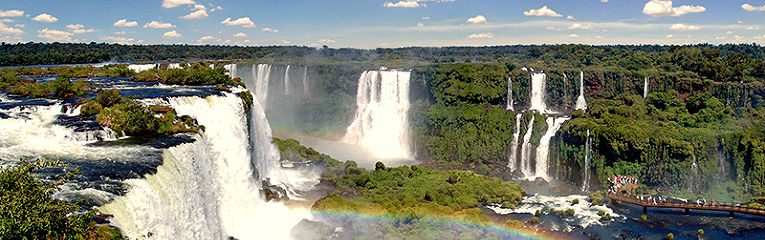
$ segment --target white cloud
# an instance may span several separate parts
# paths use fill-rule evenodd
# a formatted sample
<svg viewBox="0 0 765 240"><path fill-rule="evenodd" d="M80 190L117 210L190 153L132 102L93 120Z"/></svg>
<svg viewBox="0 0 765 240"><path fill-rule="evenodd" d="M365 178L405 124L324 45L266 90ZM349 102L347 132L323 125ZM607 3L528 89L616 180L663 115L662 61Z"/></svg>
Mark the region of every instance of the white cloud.
<svg viewBox="0 0 765 240"><path fill-rule="evenodd" d="M550 26L546 26L545 29L548 30L556 31L560 31L563 29L559 28Z"/></svg>
<svg viewBox="0 0 765 240"><path fill-rule="evenodd" d="M570 15L566 17L566 19L571 20L575 20L575 17L572 15Z"/></svg>
<svg viewBox="0 0 765 240"><path fill-rule="evenodd" d="M608 3L609 0L599 0L603 3Z"/></svg>
<svg viewBox="0 0 765 240"><path fill-rule="evenodd" d="M321 44L329 44L336 43L336 41L331 39L322 39L318 42Z"/></svg>
<svg viewBox="0 0 765 240"><path fill-rule="evenodd" d="M568 37L573 38L577 38L580 36L576 34L571 34L569 35L568 36Z"/></svg>
<svg viewBox="0 0 765 240"><path fill-rule="evenodd" d="M181 19L190 20L197 19L201 19L205 18L209 16L206 9L199 9L186 15L180 17Z"/></svg>
<svg viewBox="0 0 765 240"><path fill-rule="evenodd" d="M95 30L91 28L90 29L86 29L83 24L68 24L70 25L66 25L66 28L70 30L70 32L77 34L84 33L94 32Z"/></svg>
<svg viewBox="0 0 765 240"><path fill-rule="evenodd" d="M0 21L0 22L7 23L12 23L16 21L12 19L3 19L1 20Z"/></svg>
<svg viewBox="0 0 765 240"><path fill-rule="evenodd" d="M265 27L267 28L264 28L260 31L264 32L277 33L280 31L277 29L271 28Z"/></svg>
<svg viewBox="0 0 765 240"><path fill-rule="evenodd" d="M669 34L664 37L666 38L671 38L675 37L671 34Z"/></svg>
<svg viewBox="0 0 765 240"><path fill-rule="evenodd" d="M694 25L688 25L680 23L681 24L675 24L671 25L670 30L687 31L693 31L700 30L701 28L700 26Z"/></svg>
<svg viewBox="0 0 765 240"><path fill-rule="evenodd" d="M466 38L471 39L489 39L494 38L494 35L491 33L473 33L475 34L471 34Z"/></svg>
<svg viewBox="0 0 765 240"><path fill-rule="evenodd" d="M58 18L46 13L42 13L44 14L37 15L36 17L32 18L32 20L40 22L45 22L50 23L58 21Z"/></svg>
<svg viewBox="0 0 765 240"><path fill-rule="evenodd" d="M765 12L765 5L761 6L755 6L748 4L745 4L741 5L741 7L743 10L752 12L755 11L761 11Z"/></svg>
<svg viewBox="0 0 765 240"><path fill-rule="evenodd" d="M162 5L163 8L172 8L177 7L183 5L191 5L196 3L192 0L163 0Z"/></svg>
<svg viewBox="0 0 765 240"><path fill-rule="evenodd" d="M420 19L424 20L428 20L432 19L428 16L425 16Z"/></svg>
<svg viewBox="0 0 765 240"><path fill-rule="evenodd" d="M174 31L165 32L163 35L163 38L167 39L178 38L179 38L183 35L178 32L174 30Z"/></svg>
<svg viewBox="0 0 765 240"><path fill-rule="evenodd" d="M737 35L735 35L734 38L735 41L740 41L744 39L744 37Z"/></svg>
<svg viewBox="0 0 765 240"><path fill-rule="evenodd" d="M105 36L107 37L102 37L101 40L121 44L132 44L134 40L133 38L118 37L112 36Z"/></svg>
<svg viewBox="0 0 765 240"><path fill-rule="evenodd" d="M233 35L235 37L242 38L246 38L247 36L247 34L243 32L240 32Z"/></svg>
<svg viewBox="0 0 765 240"><path fill-rule="evenodd" d="M691 13L698 13L706 11L706 8L702 6L692 5L684 5L677 7L673 7L672 0L651 0L645 4L643 11L644 14L656 17L663 16L676 16L674 17L685 15Z"/></svg>
<svg viewBox="0 0 765 240"><path fill-rule="evenodd" d="M752 31L750 30L760 30L761 28L760 26L756 25L754 26L750 26L745 29Z"/></svg>
<svg viewBox="0 0 765 240"><path fill-rule="evenodd" d="M416 26L419 27L425 27L425 26L422 22L418 22Z"/></svg>
<svg viewBox="0 0 765 240"><path fill-rule="evenodd" d="M0 22L0 35L21 35L25 32L19 28L15 28L10 26L5 25L4 23Z"/></svg>
<svg viewBox="0 0 765 240"><path fill-rule="evenodd" d="M196 4L192 7L195 9L200 10L207 10L207 9L204 5L200 4Z"/></svg>
<svg viewBox="0 0 765 240"><path fill-rule="evenodd" d="M477 16L470 18L467 21L467 23L472 24L483 24L487 23L487 19L482 15L477 15Z"/></svg>
<svg viewBox="0 0 765 240"><path fill-rule="evenodd" d="M114 34L119 35L124 35L128 33L125 31L117 31L119 32L115 32Z"/></svg>
<svg viewBox="0 0 765 240"><path fill-rule="evenodd" d="M119 20L113 24L114 26L119 27L134 27L138 25L139 24L135 21L129 21L126 19L121 19Z"/></svg>
<svg viewBox="0 0 765 240"><path fill-rule="evenodd" d="M281 40L281 43L284 44L289 44L292 42L289 40Z"/></svg>
<svg viewBox="0 0 765 240"><path fill-rule="evenodd" d="M24 11L18 10L0 10L0 17L20 17L24 15Z"/></svg>
<svg viewBox="0 0 765 240"><path fill-rule="evenodd" d="M176 26L170 23L165 23L157 21L152 21L143 25L144 28L163 29L168 28L172 28L176 27Z"/></svg>
<svg viewBox="0 0 765 240"><path fill-rule="evenodd" d="M244 17L234 20L230 19L232 18L227 18L223 21L221 23L228 26L241 26L245 27L252 28L256 27L255 23L251 21L249 17Z"/></svg>
<svg viewBox="0 0 765 240"><path fill-rule="evenodd" d="M543 8L536 9L532 9L522 12L526 16L539 16L558 17L562 17L562 15L551 9L546 6L541 7Z"/></svg>
<svg viewBox="0 0 765 240"><path fill-rule="evenodd" d="M212 42L216 40L213 36L208 35L201 37L198 41L197 39L197 43L200 44Z"/></svg>
<svg viewBox="0 0 765 240"><path fill-rule="evenodd" d="M45 40L53 42L71 42L73 39L70 37L75 33L68 32L66 31L54 30L46 28L45 29L39 30L38 33L38 37Z"/></svg>
<svg viewBox="0 0 765 240"><path fill-rule="evenodd" d="M572 23L568 28L569 30L582 29L588 30L592 29L592 24L588 24Z"/></svg>
<svg viewBox="0 0 765 240"><path fill-rule="evenodd" d="M421 4L417 1L400 1L395 3L391 2L385 2L383 5L384 7L389 8L414 8L423 7L426 5L422 4Z"/></svg>

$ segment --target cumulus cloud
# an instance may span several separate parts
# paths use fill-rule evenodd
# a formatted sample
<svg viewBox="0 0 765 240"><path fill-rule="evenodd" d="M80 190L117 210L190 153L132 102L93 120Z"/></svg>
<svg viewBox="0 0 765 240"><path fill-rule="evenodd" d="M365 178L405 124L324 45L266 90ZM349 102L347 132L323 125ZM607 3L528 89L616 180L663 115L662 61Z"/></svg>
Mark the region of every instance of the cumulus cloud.
<svg viewBox="0 0 765 240"><path fill-rule="evenodd" d="M45 28L46 29L39 30L38 33L38 37L45 40L53 42L70 42L73 40L71 37L74 33L69 32L65 31L56 30Z"/></svg>
<svg viewBox="0 0 765 240"><path fill-rule="evenodd" d="M197 43L200 44L206 43L213 42L216 40L213 36L207 35L202 37L198 40L197 39Z"/></svg>
<svg viewBox="0 0 765 240"><path fill-rule="evenodd" d="M0 17L20 17L24 15L24 11L18 10L0 10Z"/></svg>
<svg viewBox="0 0 765 240"><path fill-rule="evenodd" d="M256 27L255 23L251 21L249 17L244 17L234 20L230 19L232 18L227 18L223 21L221 23L228 26L240 26L249 28L253 28Z"/></svg>
<svg viewBox="0 0 765 240"><path fill-rule="evenodd" d="M526 16L538 16L557 17L562 17L562 15L551 9L547 6L543 6L542 8L536 9L532 9L522 12Z"/></svg>
<svg viewBox="0 0 765 240"><path fill-rule="evenodd" d="M139 24L135 21L129 21L126 19L121 19L119 20L113 24L114 26L119 27L135 27Z"/></svg>
<svg viewBox="0 0 765 240"><path fill-rule="evenodd" d="M182 34L174 30L174 31L165 32L163 35L163 38L168 39L178 38L182 37Z"/></svg>
<svg viewBox="0 0 765 240"><path fill-rule="evenodd" d="M592 25L591 24L587 24L573 23L567 28L570 30L581 29L588 30L592 29Z"/></svg>
<svg viewBox="0 0 765 240"><path fill-rule="evenodd" d="M169 28L173 28L176 26L170 23L165 23L157 21L152 21L143 25L144 28L162 29Z"/></svg>
<svg viewBox="0 0 765 240"><path fill-rule="evenodd" d="M243 32L240 32L233 35L235 37L242 38L246 38L247 36L247 34Z"/></svg>
<svg viewBox="0 0 765 240"><path fill-rule="evenodd" d="M132 38L121 37L109 36L105 36L107 37L102 37L101 40L121 44L132 44L134 41L134 39Z"/></svg>
<svg viewBox="0 0 765 240"><path fill-rule="evenodd" d="M667 35L666 34L665 38L671 38L675 37L671 34Z"/></svg>
<svg viewBox="0 0 765 240"><path fill-rule="evenodd" d="M466 38L473 39L490 39L494 37L495 36L491 33L473 33L475 34L471 34Z"/></svg>
<svg viewBox="0 0 765 240"><path fill-rule="evenodd" d="M51 23L58 21L58 18L46 13L42 13L44 14L37 15L36 17L32 18L32 20L40 22L44 22Z"/></svg>
<svg viewBox="0 0 765 240"><path fill-rule="evenodd" d="M425 27L425 26L422 22L418 22L416 26L419 27Z"/></svg>
<svg viewBox="0 0 765 240"><path fill-rule="evenodd" d="M331 39L322 39L318 42L321 44L329 44L336 43L336 41Z"/></svg>
<svg viewBox="0 0 765 240"><path fill-rule="evenodd" d="M571 20L575 20L575 17L572 15L570 15L566 17L566 19Z"/></svg>
<svg viewBox="0 0 765 240"><path fill-rule="evenodd" d="M569 34L568 37L573 38L577 38L580 36L576 34Z"/></svg>
<svg viewBox="0 0 765 240"><path fill-rule="evenodd" d="M260 31L264 32L277 33L279 32L279 30L274 28L270 28L266 27L267 28L264 28Z"/></svg>
<svg viewBox="0 0 765 240"><path fill-rule="evenodd" d="M560 28L549 26L548 26L544 28L547 30L558 31L559 31L563 30Z"/></svg>
<svg viewBox="0 0 765 240"><path fill-rule="evenodd" d="M417 1L400 1L395 3L391 2L385 2L383 5L384 7L389 8L413 8L424 7L425 5L426 4L421 4Z"/></svg>
<svg viewBox="0 0 765 240"><path fill-rule="evenodd" d="M162 5L163 8L173 8L184 5L191 5L196 3L192 0L163 0Z"/></svg>
<svg viewBox="0 0 765 240"><path fill-rule="evenodd" d="M12 19L3 19L1 20L0 21L0 22L7 23L12 23L16 21Z"/></svg>
<svg viewBox="0 0 765 240"><path fill-rule="evenodd" d="M181 19L190 20L197 19L201 19L205 18L209 16L206 9L200 9L180 17Z"/></svg>
<svg viewBox="0 0 765 240"><path fill-rule="evenodd" d="M9 26L5 25L4 23L0 22L0 35L21 35L24 33L20 28L16 28Z"/></svg>
<svg viewBox="0 0 765 240"><path fill-rule="evenodd" d="M487 23L487 18L482 15L477 15L477 16L470 18L467 21L467 23L474 24L483 24Z"/></svg>
<svg viewBox="0 0 765 240"><path fill-rule="evenodd" d="M645 4L643 11L644 14L656 17L663 16L675 16L673 17L682 16L691 13L698 13L706 11L706 7L695 5L684 5L677 7L673 7L672 0L651 0Z"/></svg>
<svg viewBox="0 0 765 240"><path fill-rule="evenodd" d="M65 28L69 29L69 31L76 34L85 33L94 32L95 30L91 28L90 29L86 29L83 24L70 24L65 26L67 27Z"/></svg>
<svg viewBox="0 0 765 240"><path fill-rule="evenodd" d="M757 11L761 11L765 12L765 5L761 6L755 6L748 4L745 4L741 5L741 7L743 10L752 12Z"/></svg>
<svg viewBox="0 0 765 240"><path fill-rule="evenodd" d="M680 24L675 24L671 25L670 30L687 31L691 31L700 30L701 28L700 26L694 25L690 25L679 23Z"/></svg>

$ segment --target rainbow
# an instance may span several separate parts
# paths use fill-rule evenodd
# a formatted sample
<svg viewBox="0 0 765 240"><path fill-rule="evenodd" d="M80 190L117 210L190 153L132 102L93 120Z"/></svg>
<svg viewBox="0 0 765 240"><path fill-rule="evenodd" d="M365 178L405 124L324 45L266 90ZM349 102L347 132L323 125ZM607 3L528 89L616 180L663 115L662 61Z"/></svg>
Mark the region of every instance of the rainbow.
<svg viewBox="0 0 765 240"><path fill-rule="evenodd" d="M469 228L479 229L498 237L501 239L522 239L526 240L549 239L563 239L549 232L538 231L534 229L525 228L521 226L517 228L482 222L470 221L468 220L445 216L431 215L433 216L423 216L416 218L422 221L434 224L437 228L441 226L446 229L453 229L454 225L458 225ZM394 223L401 221L402 217L388 214L374 214L372 215L353 211L337 210L312 210L311 212L315 220L327 221L328 222L350 220L373 224L386 221Z"/></svg>

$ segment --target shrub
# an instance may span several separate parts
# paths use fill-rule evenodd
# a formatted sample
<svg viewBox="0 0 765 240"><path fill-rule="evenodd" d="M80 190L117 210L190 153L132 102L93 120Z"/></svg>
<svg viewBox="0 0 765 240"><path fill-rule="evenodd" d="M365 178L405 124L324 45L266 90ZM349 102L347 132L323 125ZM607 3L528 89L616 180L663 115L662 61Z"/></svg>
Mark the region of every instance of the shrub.
<svg viewBox="0 0 765 240"><path fill-rule="evenodd" d="M385 165L381 162L380 163L379 161L375 163L375 170L384 170L386 169Z"/></svg>
<svg viewBox="0 0 765 240"><path fill-rule="evenodd" d="M674 237L673 233L668 233L666 239L671 240L675 239L674 238Z"/></svg>
<svg viewBox="0 0 765 240"><path fill-rule="evenodd" d="M82 106L80 110L80 114L83 116L94 116L98 114L102 111L103 107L102 106L99 102L91 100L85 102Z"/></svg>
<svg viewBox="0 0 765 240"><path fill-rule="evenodd" d="M575 210L573 209L567 209L564 211L564 215L570 217L574 216L575 214Z"/></svg>
<svg viewBox="0 0 765 240"><path fill-rule="evenodd" d="M641 220L643 221L647 221L647 215L643 214L642 216L641 214Z"/></svg>
<svg viewBox="0 0 765 240"><path fill-rule="evenodd" d="M99 103L104 107L110 107L121 102L122 102L123 96L122 98L121 93L119 89L114 89L112 90L99 90L97 93L95 100Z"/></svg>
<svg viewBox="0 0 765 240"><path fill-rule="evenodd" d="M108 127L117 132L124 132L128 135L135 136L143 136L158 132L159 124L159 120L154 117L154 113L149 110L136 101L132 100L127 100L108 108L104 108L98 116L97 120L100 125Z"/></svg>
<svg viewBox="0 0 765 240"><path fill-rule="evenodd" d="M573 199L572 201L572 205L580 204L579 203L579 199Z"/></svg>
<svg viewBox="0 0 765 240"><path fill-rule="evenodd" d="M540 221L539 217L532 217L529 221L530 224L535 225L539 224L540 222Z"/></svg>

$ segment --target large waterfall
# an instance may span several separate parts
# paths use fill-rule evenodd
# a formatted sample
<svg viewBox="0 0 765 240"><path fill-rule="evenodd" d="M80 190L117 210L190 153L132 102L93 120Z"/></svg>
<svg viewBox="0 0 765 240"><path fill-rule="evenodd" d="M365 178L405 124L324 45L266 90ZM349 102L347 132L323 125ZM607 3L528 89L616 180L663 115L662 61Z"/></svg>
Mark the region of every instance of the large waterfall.
<svg viewBox="0 0 765 240"><path fill-rule="evenodd" d="M534 176L534 178L540 177L548 181L551 179L547 172L548 168L548 162L550 143L551 139L557 132L561 127L564 122L571 118L565 117L554 118L549 116L546 120L547 124L547 129L545 133L541 138L539 144L537 148L536 157L536 165Z"/></svg>
<svg viewBox="0 0 765 240"><path fill-rule="evenodd" d="M224 69L228 72L226 74L232 78L238 77L237 76L237 64L226 64L228 65L224 65Z"/></svg>
<svg viewBox="0 0 765 240"><path fill-rule="evenodd" d="M259 64L257 65L253 65L252 70L252 77L254 81L253 86L248 86L250 90L256 97L258 101L263 107L265 109L267 106L267 99L269 88L269 83L271 72L271 64Z"/></svg>
<svg viewBox="0 0 765 240"><path fill-rule="evenodd" d="M290 65L287 65L285 72L284 79L284 94L286 95L290 95L290 74L289 76L290 69Z"/></svg>
<svg viewBox="0 0 765 240"><path fill-rule="evenodd" d="M514 111L514 106L512 90L512 79L508 77L507 92L506 109L510 111Z"/></svg>
<svg viewBox="0 0 765 240"><path fill-rule="evenodd" d="M532 176L531 161L531 146L530 142L533 131L533 127L535 119L535 115L533 115L527 126L525 134L523 138L523 143L521 147L521 157L520 168L524 176Z"/></svg>
<svg viewBox="0 0 765 240"><path fill-rule="evenodd" d="M379 71L365 71L359 78L356 100L357 108L354 120L347 129L344 141L350 143L362 146L378 159L412 159L409 135L408 122L409 114L409 97L410 71L381 70Z"/></svg>
<svg viewBox="0 0 765 240"><path fill-rule="evenodd" d="M308 97L308 94L309 92L307 80L308 72L307 66L304 66L303 77L302 81L303 91L303 97Z"/></svg>
<svg viewBox="0 0 765 240"><path fill-rule="evenodd" d="M518 143L520 134L521 120L522 115L523 114L520 113L516 114L516 118L515 131L513 135L513 139L512 146L509 158L508 165L511 171L515 171L517 163L517 155Z"/></svg>
<svg viewBox="0 0 765 240"><path fill-rule="evenodd" d="M585 110L587 109L587 105L586 100L584 94L584 81L583 72L580 71L580 78L579 91L579 95L577 100L575 109L578 110Z"/></svg>
<svg viewBox="0 0 765 240"><path fill-rule="evenodd" d="M170 98L169 103L180 114L192 116L206 127L202 134L195 136L195 142L180 145L166 150L163 156L163 163L154 175L147 175L145 179L126 180L131 189L127 194L102 207L101 212L113 214L121 228L129 238L178 239L224 239L230 237L241 239L283 239L289 237L290 229L302 219L310 214L306 211L291 210L281 203L265 202L259 192L261 185L251 161L246 115L241 100L233 94L222 96ZM268 126L264 119L253 119L255 125ZM253 111L263 111L258 104L253 104ZM267 159L256 159L258 168ZM257 156L268 155L274 153L264 153Z"/></svg>
<svg viewBox="0 0 765 240"><path fill-rule="evenodd" d="M540 72L536 73L532 73L531 87L530 98L530 110L534 110L543 113L548 113L549 111L545 102L546 75L546 74Z"/></svg>
<svg viewBox="0 0 765 240"><path fill-rule="evenodd" d="M582 185L581 189L582 191L586 191L590 189L589 183L590 175L590 169L591 155L590 157L592 141L590 135L590 131L588 128L587 132L585 146L585 150L584 163L582 169L583 174L582 181Z"/></svg>
<svg viewBox="0 0 765 240"><path fill-rule="evenodd" d="M649 92L649 78L647 77L645 77L644 82L643 97L644 99L648 97L647 96Z"/></svg>

